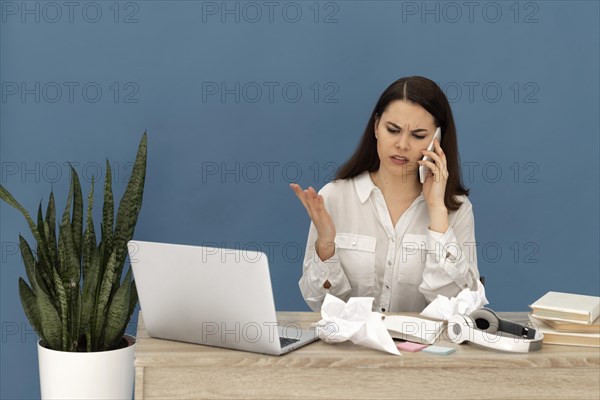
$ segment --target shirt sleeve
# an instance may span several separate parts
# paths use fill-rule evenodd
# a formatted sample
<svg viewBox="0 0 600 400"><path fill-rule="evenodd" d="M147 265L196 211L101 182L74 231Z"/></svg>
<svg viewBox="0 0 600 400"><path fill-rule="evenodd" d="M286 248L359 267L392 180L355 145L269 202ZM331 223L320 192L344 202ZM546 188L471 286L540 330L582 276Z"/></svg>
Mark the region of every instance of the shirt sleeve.
<svg viewBox="0 0 600 400"><path fill-rule="evenodd" d="M318 234L314 225L311 220L303 265L303 274L299 281L299 286L304 299L311 309L316 312L320 311L323 302L326 294L329 293L345 301L350 296L351 288L348 279L340 263L338 255L338 246L335 245L333 256L326 261L322 261L316 252L315 241L317 240ZM332 286L328 289L322 287L327 280ZM327 198L324 198L327 207Z"/></svg>
<svg viewBox="0 0 600 400"><path fill-rule="evenodd" d="M433 301L439 294L449 298L455 296L464 289L477 290L477 282L479 278L477 263L476 247L474 228L474 217L471 203L466 199L457 212L454 222L445 233L441 233L428 230L426 241L426 256L422 282L419 287L419 291L424 295L428 302Z"/></svg>

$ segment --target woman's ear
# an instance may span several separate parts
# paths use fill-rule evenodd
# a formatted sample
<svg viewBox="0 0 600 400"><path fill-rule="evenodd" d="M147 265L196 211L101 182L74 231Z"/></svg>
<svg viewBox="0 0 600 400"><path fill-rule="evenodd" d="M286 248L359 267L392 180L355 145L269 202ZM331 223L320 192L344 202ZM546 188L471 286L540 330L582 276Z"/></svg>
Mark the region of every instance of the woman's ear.
<svg viewBox="0 0 600 400"><path fill-rule="evenodd" d="M376 140L378 137L378 132L377 134L378 129L379 119L380 119L378 114L375 114L374 127L374 132Z"/></svg>

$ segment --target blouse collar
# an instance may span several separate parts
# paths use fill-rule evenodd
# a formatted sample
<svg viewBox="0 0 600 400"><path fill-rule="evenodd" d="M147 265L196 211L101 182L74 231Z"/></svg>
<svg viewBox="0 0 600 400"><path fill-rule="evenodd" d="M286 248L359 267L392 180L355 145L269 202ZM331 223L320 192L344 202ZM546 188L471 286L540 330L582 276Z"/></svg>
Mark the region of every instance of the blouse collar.
<svg viewBox="0 0 600 400"><path fill-rule="evenodd" d="M363 203L369 198L374 189L379 189L374 183L370 176L369 171L366 171L354 178L356 192L361 203ZM415 200L415 202L419 201L424 200L422 190L419 196Z"/></svg>

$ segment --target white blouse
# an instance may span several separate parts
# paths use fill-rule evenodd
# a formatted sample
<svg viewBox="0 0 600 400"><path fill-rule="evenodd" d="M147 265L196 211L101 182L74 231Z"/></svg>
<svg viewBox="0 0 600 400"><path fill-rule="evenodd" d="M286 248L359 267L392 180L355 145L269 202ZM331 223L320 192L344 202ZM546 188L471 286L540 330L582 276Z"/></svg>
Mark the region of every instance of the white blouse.
<svg viewBox="0 0 600 400"><path fill-rule="evenodd" d="M304 298L313 311L319 311L327 292L345 301L350 297L374 297L374 309L383 312L420 312L439 294L449 297L456 296L464 287L476 291L479 278L475 244L473 206L465 195L458 197L462 204L458 210L449 212L449 228L444 234L428 230L429 220L428 209L422 192L402 215L394 228L382 191L373 183L368 171L352 179L333 181L324 186L319 192L323 197L325 206L332 218L336 229L334 256L323 262L316 253L314 244L317 238L317 231L311 221L303 266L303 273L299 285ZM322 286L327 279L332 284L328 290Z"/></svg>

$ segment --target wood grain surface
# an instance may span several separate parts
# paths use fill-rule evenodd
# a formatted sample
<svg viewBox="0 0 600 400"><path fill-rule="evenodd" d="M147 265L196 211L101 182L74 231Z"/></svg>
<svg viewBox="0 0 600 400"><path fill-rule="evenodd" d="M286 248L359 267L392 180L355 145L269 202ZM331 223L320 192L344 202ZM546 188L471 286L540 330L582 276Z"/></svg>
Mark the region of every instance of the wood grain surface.
<svg viewBox="0 0 600 400"><path fill-rule="evenodd" d="M398 399L402 398L455 399L482 398L523 399L600 399L600 349L570 346L544 345L540 351L523 354L502 352L482 348L472 344L452 344L443 334L436 344L456 348L456 352L445 357L421 352L414 353L402 352L402 356L396 356L356 345L349 342L330 344L319 341L282 356L272 356L151 338L146 333L141 312L138 321L138 342L135 358L136 376L135 399ZM318 313L278 312L279 322L284 325L294 322L306 329L321 318ZM520 313L499 313L503 318L524 322L528 321L526 312Z"/></svg>

